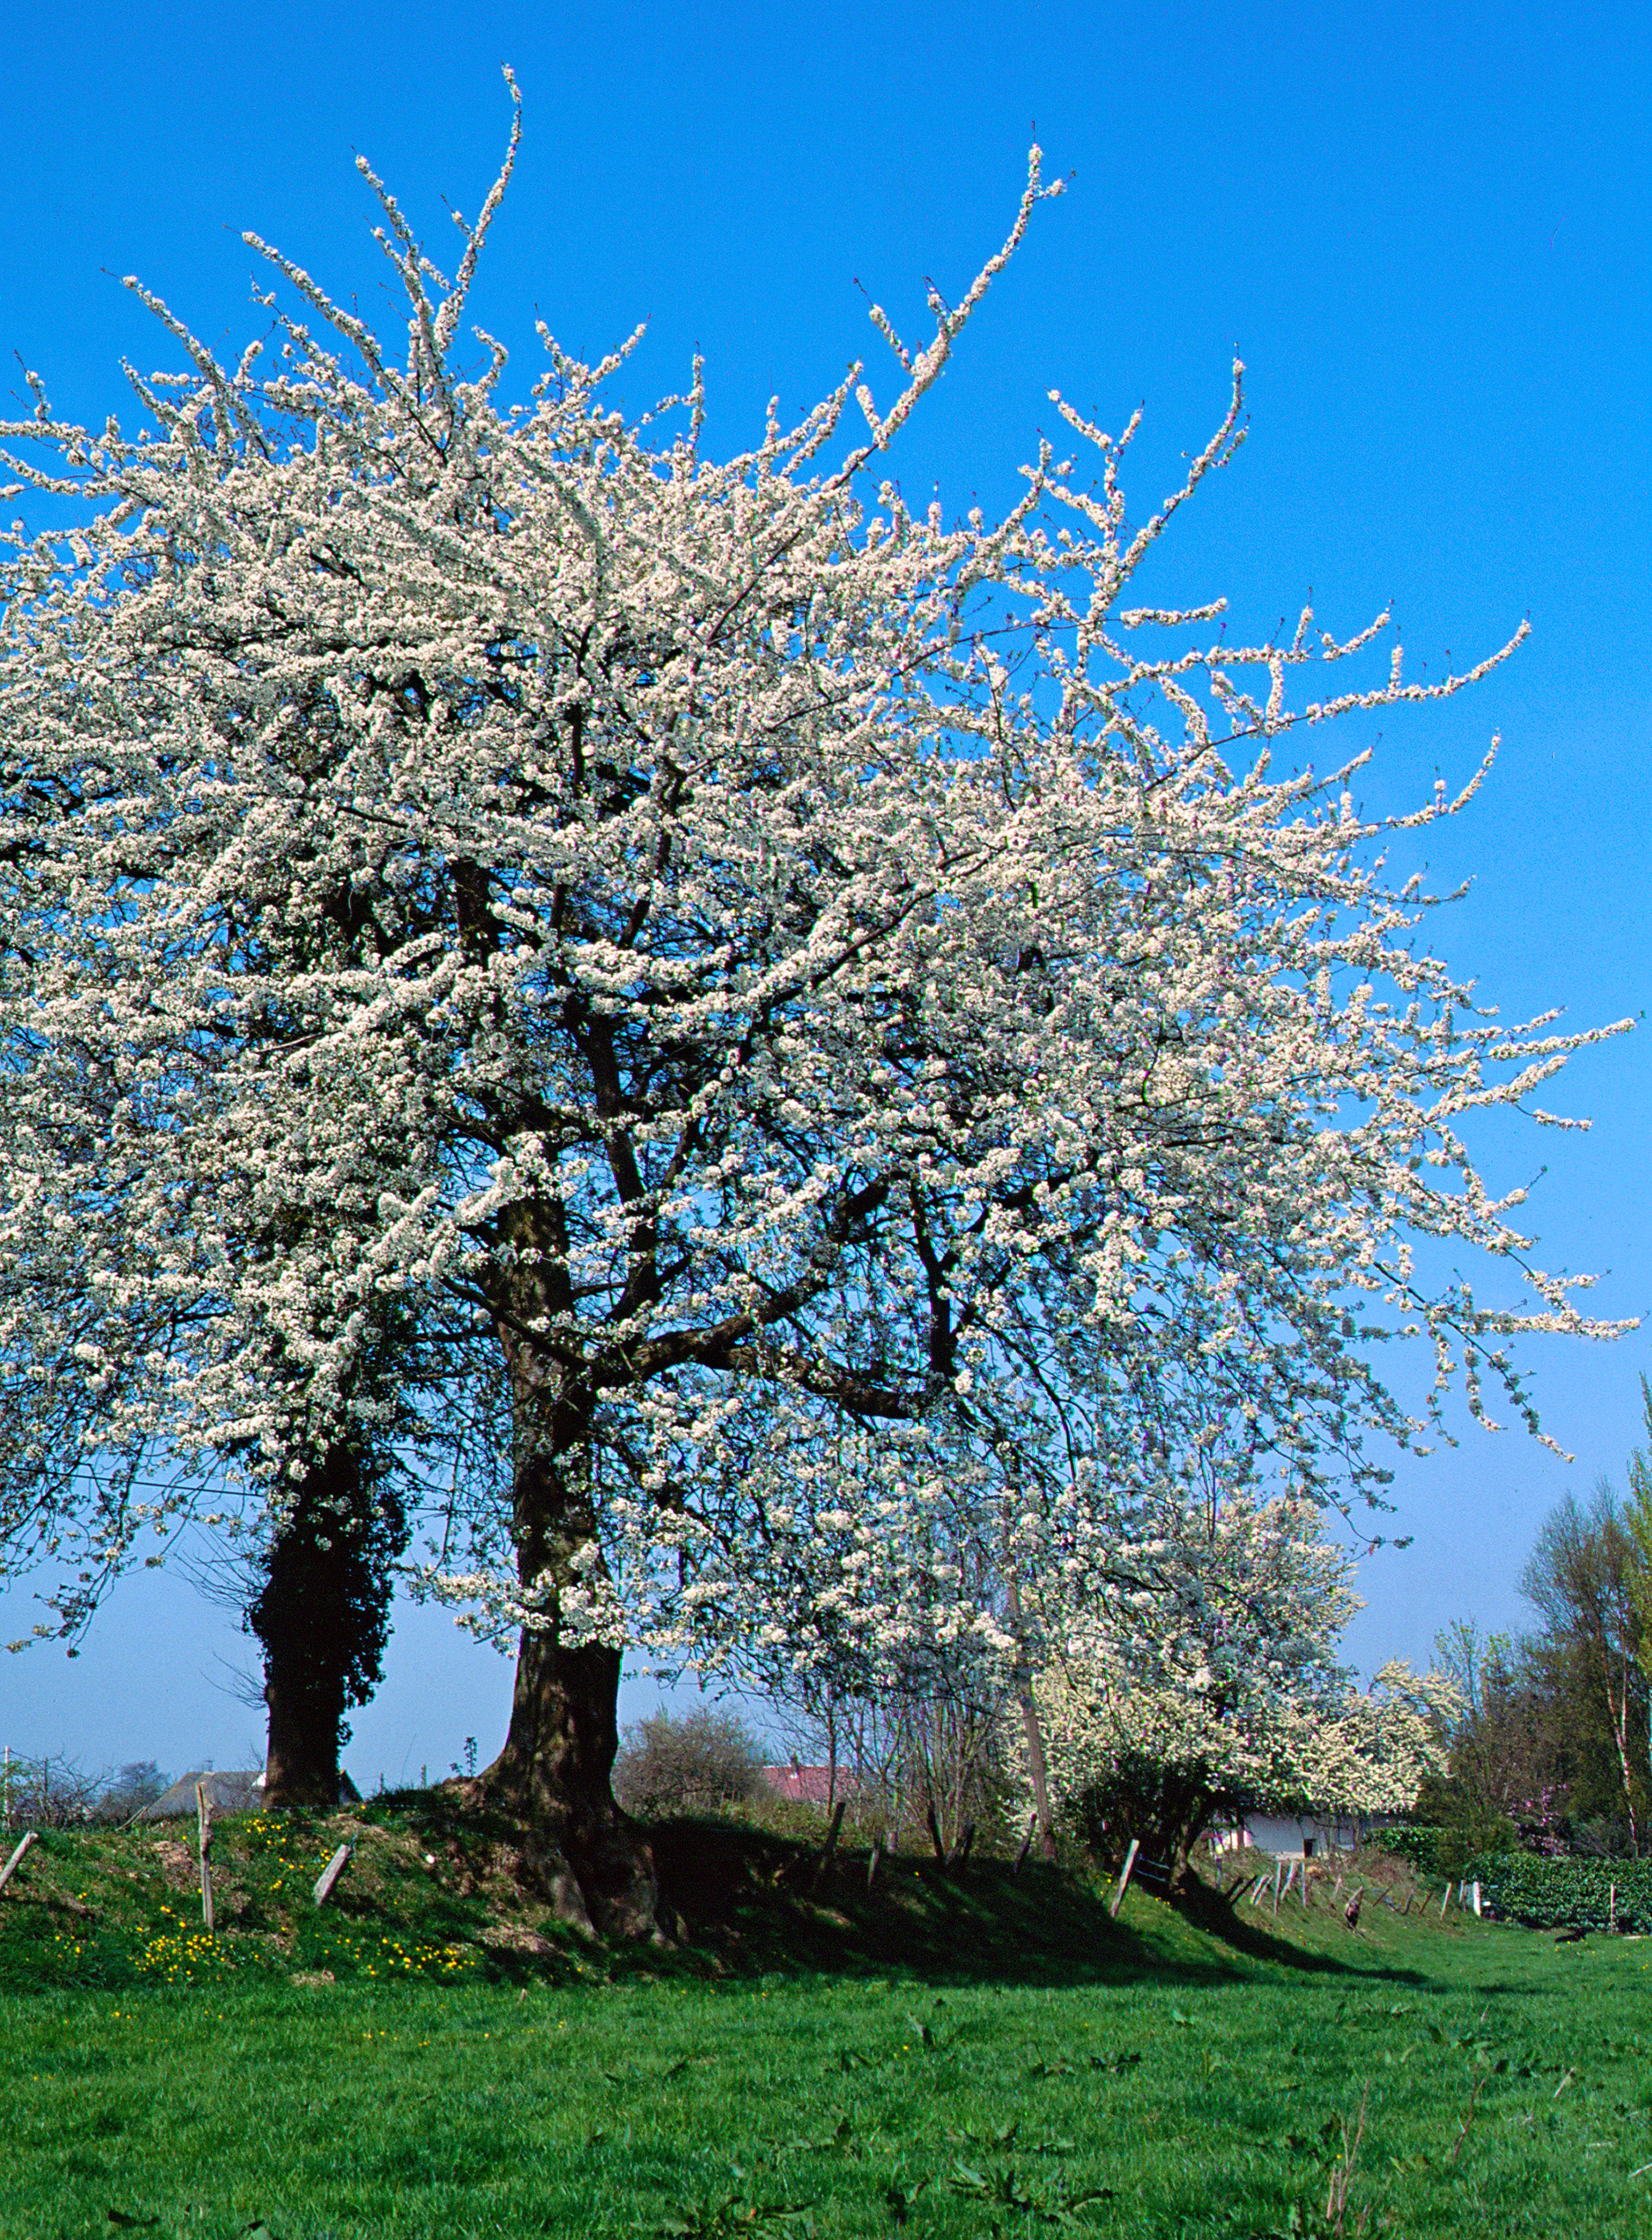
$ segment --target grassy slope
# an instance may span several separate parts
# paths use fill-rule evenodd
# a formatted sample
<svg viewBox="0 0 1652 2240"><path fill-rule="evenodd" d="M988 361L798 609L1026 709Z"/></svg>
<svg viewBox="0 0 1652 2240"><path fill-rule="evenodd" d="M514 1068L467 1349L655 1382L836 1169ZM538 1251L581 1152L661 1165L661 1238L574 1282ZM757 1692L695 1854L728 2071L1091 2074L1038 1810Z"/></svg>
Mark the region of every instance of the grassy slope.
<svg viewBox="0 0 1652 2240"><path fill-rule="evenodd" d="M210 1951L192 1937L185 1868L138 1837L49 1838L0 1903L0 2052L8 2081L0 2171L0 2237L132 2230L292 2240L467 2234L792 2231L985 2235L996 2231L1198 2236L1318 2230L1349 2117L1369 2092L1347 2216L1402 2234L1639 2235L1652 2221L1648 2074L1647 1963L1638 1941L1560 1948L1519 1932L1368 1909L1357 1939L1328 1910L1240 1911L1217 1934L1133 1891L1116 1925L1082 1886L1046 1870L983 1863L955 1885L906 1861L867 1898L863 1857L811 1894L807 1853L745 1830L665 1831L662 1863L688 1934L677 1954L603 1955L553 1933L523 1897L501 1837L433 1809L361 1834L339 1913L316 1915L307 1890L341 1825L226 1824L214 1846L224 1934Z"/></svg>

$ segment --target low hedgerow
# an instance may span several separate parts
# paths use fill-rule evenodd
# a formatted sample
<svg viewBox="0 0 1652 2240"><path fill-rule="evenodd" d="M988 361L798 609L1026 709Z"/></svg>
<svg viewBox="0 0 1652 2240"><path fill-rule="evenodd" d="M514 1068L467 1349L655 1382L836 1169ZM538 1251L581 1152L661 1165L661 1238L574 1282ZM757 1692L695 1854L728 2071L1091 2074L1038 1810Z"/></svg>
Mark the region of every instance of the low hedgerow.
<svg viewBox="0 0 1652 2240"><path fill-rule="evenodd" d="M1467 1863L1463 1879L1480 1881L1482 1901L1504 1918L1535 1929L1561 1928L1605 1930L1614 1925L1623 1931L1652 1932L1652 1862L1555 1857L1515 1851L1481 1855Z"/></svg>
<svg viewBox="0 0 1652 2240"><path fill-rule="evenodd" d="M1480 1815L1475 1818L1441 1824L1415 1823L1396 1824L1375 1832L1370 1840L1374 1847L1404 1859L1423 1878L1472 1878L1472 1859L1511 1852L1519 1849L1519 1830L1512 1821L1497 1815Z"/></svg>
<svg viewBox="0 0 1652 2240"><path fill-rule="evenodd" d="M1436 1862L1442 1830L1436 1826L1413 1823L1394 1824L1374 1832L1370 1839L1373 1848L1404 1860L1415 1871L1429 1877L1442 1871Z"/></svg>

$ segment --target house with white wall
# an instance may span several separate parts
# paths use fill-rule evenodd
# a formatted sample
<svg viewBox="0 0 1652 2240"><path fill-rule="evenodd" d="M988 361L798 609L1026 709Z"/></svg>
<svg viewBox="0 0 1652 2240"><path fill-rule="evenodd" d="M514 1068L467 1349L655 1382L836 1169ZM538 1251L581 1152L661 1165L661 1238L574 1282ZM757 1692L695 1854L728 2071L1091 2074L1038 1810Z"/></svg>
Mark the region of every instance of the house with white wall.
<svg viewBox="0 0 1652 2240"><path fill-rule="evenodd" d="M1249 1846L1275 1857L1311 1858L1330 1851L1355 1850L1377 1829L1391 1823L1394 1815L1303 1812L1297 1814L1258 1810L1247 1813L1229 1826L1213 1830L1210 1839L1213 1850L1221 1854Z"/></svg>

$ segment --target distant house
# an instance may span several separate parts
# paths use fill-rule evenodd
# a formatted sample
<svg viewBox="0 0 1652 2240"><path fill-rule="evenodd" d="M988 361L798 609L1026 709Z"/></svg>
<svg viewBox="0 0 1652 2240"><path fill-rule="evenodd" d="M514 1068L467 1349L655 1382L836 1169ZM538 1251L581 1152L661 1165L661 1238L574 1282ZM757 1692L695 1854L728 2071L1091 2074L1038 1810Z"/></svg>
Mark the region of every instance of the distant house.
<svg viewBox="0 0 1652 2240"><path fill-rule="evenodd" d="M182 1777L136 1817L143 1822L156 1822L197 1814L196 1784L203 1786L212 1814L225 1817L255 1813L262 1808L265 1776L263 1769L230 1770L198 1770ZM360 1793L347 1773L341 1776L340 1804L360 1801Z"/></svg>
<svg viewBox="0 0 1652 2240"><path fill-rule="evenodd" d="M197 1810L196 1790L197 1783L204 1789L210 1808L216 1816L229 1817L256 1812L261 1802L264 1778L262 1768L244 1770L198 1770L183 1776L136 1816L142 1822L154 1822L194 1815Z"/></svg>
<svg viewBox="0 0 1652 2240"><path fill-rule="evenodd" d="M1374 1830L1390 1823L1395 1816L1388 1814L1289 1813L1255 1810L1211 1834L1212 1849L1220 1853L1251 1846L1271 1856L1309 1858L1331 1851L1353 1850L1369 1839Z"/></svg>
<svg viewBox="0 0 1652 2240"><path fill-rule="evenodd" d="M831 1769L824 1765L803 1765L795 1759L787 1764L765 1765L762 1770L763 1778L771 1793L789 1802L801 1802L825 1806L836 1799L851 1795L858 1785L852 1773L841 1765L836 1769L834 1791Z"/></svg>

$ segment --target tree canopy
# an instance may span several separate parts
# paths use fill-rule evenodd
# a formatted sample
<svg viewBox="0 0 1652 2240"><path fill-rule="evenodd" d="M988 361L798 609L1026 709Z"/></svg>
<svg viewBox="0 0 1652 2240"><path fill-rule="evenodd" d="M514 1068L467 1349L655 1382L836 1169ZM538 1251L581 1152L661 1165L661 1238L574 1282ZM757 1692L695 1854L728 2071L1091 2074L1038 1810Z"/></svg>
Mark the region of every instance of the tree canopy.
<svg viewBox="0 0 1652 2240"><path fill-rule="evenodd" d="M1358 1607L1348 1555L1326 1536L1318 1510L1277 1501L1259 1505L1229 1501L1207 1518L1182 1518L1175 1587L1143 1597L1146 1621L1121 1593L1076 1615L1036 1683L1052 1783L1065 1813L1103 1853L1136 1837L1182 1881L1194 1845L1218 1817L1265 1805L1336 1815L1409 1812L1426 1777L1443 1772L1449 1756L1442 1720L1462 1709L1455 1685L1442 1673L1419 1676L1391 1659L1363 1691L1336 1658L1341 1637Z"/></svg>
<svg viewBox="0 0 1652 2240"><path fill-rule="evenodd" d="M143 425L91 430L37 413L0 431L20 484L74 503L76 525L10 533L0 590L0 1358L17 1394L56 1393L80 1454L157 1448L225 1457L279 1510L320 1453L397 1439L491 1348L511 1394L514 1477L504 1543L431 1583L523 1637L512 1734L494 1776L538 1817L570 1910L624 1927L649 1917L649 1876L607 1797L620 1647L762 1667L836 1657L872 1672L930 1639L1010 1645L998 1582L1009 1567L1034 1609L1081 1603L1116 1577L1122 1523L1228 1485L1316 1497L1381 1483L1367 1437L1420 1435L1373 1361L1385 1334L1433 1342L1435 1397L1500 1379L1535 1428L1508 1346L1523 1330L1599 1333L1473 1166L1459 1123L1486 1105L1522 1109L1586 1036L1505 1028L1419 939L1428 898L1386 870L1341 765L1278 776L1269 757L1292 730L1452 695L1510 650L1429 686L1408 681L1384 616L1339 640L1307 610L1277 639L1229 643L1220 602L1131 606L1131 582L1176 512L1243 438L1241 368L1222 424L1158 510L1133 519L1119 479L1127 445L1052 391L1067 451L1042 443L1004 519L910 508L885 462L1046 197L1037 152L1009 237L915 350L873 309L896 370L884 406L858 364L815 410L725 460L705 454L703 384L631 421L603 398L633 343L588 366L540 330L543 371L512 402L503 345L462 323L510 159L445 278L370 170L407 324L389 340L266 244L270 337L226 364L152 297L182 369L135 381ZM1480 1249L1513 1280L1498 1299L1418 1274L1416 1239ZM123 1560L141 1503L98 1519L100 1561Z"/></svg>

